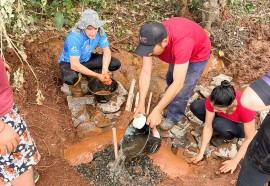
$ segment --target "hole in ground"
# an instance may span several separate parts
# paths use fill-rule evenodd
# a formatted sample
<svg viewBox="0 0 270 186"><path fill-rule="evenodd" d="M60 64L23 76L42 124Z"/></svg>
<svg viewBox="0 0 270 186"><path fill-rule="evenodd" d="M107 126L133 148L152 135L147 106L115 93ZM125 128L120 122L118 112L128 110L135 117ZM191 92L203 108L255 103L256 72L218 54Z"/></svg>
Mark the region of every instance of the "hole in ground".
<svg viewBox="0 0 270 186"><path fill-rule="evenodd" d="M145 185L152 186L156 185L161 182L167 178L166 174L161 171L158 167L153 165L152 161L149 157L145 155L136 157L131 159L127 159L124 163L119 173L116 174L120 176L112 176L114 175L111 171L111 165L115 162L113 146L109 146L109 147L95 154L93 161L87 164L80 165L76 167L77 171L84 175L93 185L112 186L112 185L116 186L133 185Z"/></svg>

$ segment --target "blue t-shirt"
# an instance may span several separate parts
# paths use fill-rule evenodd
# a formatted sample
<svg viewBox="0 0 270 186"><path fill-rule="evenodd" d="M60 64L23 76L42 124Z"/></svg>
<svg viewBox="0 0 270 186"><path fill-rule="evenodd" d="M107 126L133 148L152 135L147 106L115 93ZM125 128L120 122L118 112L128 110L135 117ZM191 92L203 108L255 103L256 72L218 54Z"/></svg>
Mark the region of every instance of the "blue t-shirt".
<svg viewBox="0 0 270 186"><path fill-rule="evenodd" d="M68 33L67 37L64 43L64 47L60 58L58 62L65 62L70 63L70 56L79 56L80 58L80 63L86 62L89 60L94 49L99 45L102 49L107 47L109 44L107 37L105 33L102 37L100 36L99 32L97 33L95 38L94 39L90 39L85 35L83 31L79 32L81 33L76 33L72 32Z"/></svg>

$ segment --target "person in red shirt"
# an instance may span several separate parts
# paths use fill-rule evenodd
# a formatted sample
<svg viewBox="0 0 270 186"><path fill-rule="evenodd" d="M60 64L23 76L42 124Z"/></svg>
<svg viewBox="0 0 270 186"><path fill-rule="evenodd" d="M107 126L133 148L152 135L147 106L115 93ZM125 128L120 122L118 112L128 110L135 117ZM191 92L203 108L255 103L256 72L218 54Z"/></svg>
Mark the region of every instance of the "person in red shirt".
<svg viewBox="0 0 270 186"><path fill-rule="evenodd" d="M249 110L242 106L241 99L242 93L234 88L227 80L223 80L220 85L214 88L209 97L205 100L196 100L190 104L190 109L194 114L195 116L204 122L204 126L203 130L201 147L198 154L194 156L191 160L194 163L196 163L203 159L204 152L210 140L214 146L220 145L226 141L230 140L236 137L239 138L245 138L241 146L236 155L233 159L225 161L220 169L221 172L227 172L231 171L231 174L236 169L237 165L244 156L247 150L249 144L253 138L255 134L255 122L256 112ZM215 132L215 136L211 139L213 132Z"/></svg>
<svg viewBox="0 0 270 186"><path fill-rule="evenodd" d="M22 186L20 185L30 186L35 185L34 175L33 171L33 167L38 163L40 159L40 155L35 144L34 140L31 138L29 130L27 128L26 124L19 114L19 110L13 101L12 91L6 73L6 69L10 70L9 65L3 62L2 58L0 56L0 186L9 185L6 183L10 183L15 186Z"/></svg>
<svg viewBox="0 0 270 186"><path fill-rule="evenodd" d="M157 22L150 22L142 26L140 30L139 44L135 52L138 56L143 56L143 64L139 79L139 103L134 115L135 118L140 113L145 115L145 100L150 84L152 65L152 57L156 56L163 61L169 64L169 66L166 78L167 86L164 95L147 118L147 123L154 129L158 124L162 130L170 130L183 116L186 108L187 102L201 75L209 59L211 47L211 43L205 31L196 23L185 18L175 17L161 23ZM167 116L161 123L161 111L167 107Z"/></svg>

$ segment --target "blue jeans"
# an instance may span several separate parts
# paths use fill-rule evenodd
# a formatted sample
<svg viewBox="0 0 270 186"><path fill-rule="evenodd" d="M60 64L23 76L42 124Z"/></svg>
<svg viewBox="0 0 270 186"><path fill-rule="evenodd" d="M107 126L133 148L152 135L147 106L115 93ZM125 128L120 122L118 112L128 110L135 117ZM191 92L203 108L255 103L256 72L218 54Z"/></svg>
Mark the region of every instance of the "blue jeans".
<svg viewBox="0 0 270 186"><path fill-rule="evenodd" d="M168 106L167 109L167 118L168 118L176 122L180 121L184 115L187 104L188 101L197 83L200 78L209 59L209 58L206 60L201 62L193 63L189 63L189 65L186 76L183 88L181 90L175 97ZM174 64L170 64L168 68L168 70L166 78L167 85L166 90L173 82L173 76Z"/></svg>

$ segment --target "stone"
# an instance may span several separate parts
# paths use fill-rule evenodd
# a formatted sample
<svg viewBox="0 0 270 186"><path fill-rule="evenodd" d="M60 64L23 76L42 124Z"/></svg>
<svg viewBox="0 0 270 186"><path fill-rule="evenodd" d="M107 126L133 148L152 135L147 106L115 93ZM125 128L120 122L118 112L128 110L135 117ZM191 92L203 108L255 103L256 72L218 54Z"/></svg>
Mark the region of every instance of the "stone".
<svg viewBox="0 0 270 186"><path fill-rule="evenodd" d="M125 103L126 100L125 96L119 95L113 95L111 99L108 103L98 103L97 106L103 113L114 113L120 110L121 106Z"/></svg>
<svg viewBox="0 0 270 186"><path fill-rule="evenodd" d="M189 120L185 117L183 117L179 122L178 121L176 125L180 127L182 129L187 128L187 127L189 124Z"/></svg>
<svg viewBox="0 0 270 186"><path fill-rule="evenodd" d="M230 147L226 148L227 147L221 147L219 148L215 151L213 152L219 157L224 158L228 158L232 159L237 153L237 148L236 144L230 144Z"/></svg>
<svg viewBox="0 0 270 186"><path fill-rule="evenodd" d="M77 132L81 134L86 133L92 130L96 129L96 126L94 122L92 121L93 122L89 121L91 122L86 122L80 123L77 127Z"/></svg>
<svg viewBox="0 0 270 186"><path fill-rule="evenodd" d="M94 105L94 97L90 95L87 95L83 97L78 97L76 98L72 96L67 96L67 98L68 106L71 111L73 116L74 116L86 105Z"/></svg>
<svg viewBox="0 0 270 186"><path fill-rule="evenodd" d="M179 138L185 135L186 134L186 130L181 128L182 127L180 127L176 125L175 124L171 130L170 128L171 133L172 133L177 137Z"/></svg>
<svg viewBox="0 0 270 186"><path fill-rule="evenodd" d="M119 119L117 118L121 115L121 111L117 111L119 112L105 114L105 117L109 119L116 119L114 118Z"/></svg>
<svg viewBox="0 0 270 186"><path fill-rule="evenodd" d="M200 125L201 125L204 123L200 120L188 109L185 114L189 119L191 121Z"/></svg>
<svg viewBox="0 0 270 186"><path fill-rule="evenodd" d="M194 100L198 99L199 95L197 92L193 92L195 93L189 98L188 103L192 103Z"/></svg>
<svg viewBox="0 0 270 186"><path fill-rule="evenodd" d="M102 117L101 116L98 120L97 124L96 122L96 127L101 128L102 128L112 125L111 121L109 119Z"/></svg>
<svg viewBox="0 0 270 186"><path fill-rule="evenodd" d="M140 174L144 172L143 171L141 167L142 166L136 166L134 167L133 168L133 169L136 174Z"/></svg>
<svg viewBox="0 0 270 186"><path fill-rule="evenodd" d="M206 98L210 95L214 87L205 87L201 85L200 85L196 88L198 88L198 90L203 97Z"/></svg>
<svg viewBox="0 0 270 186"><path fill-rule="evenodd" d="M181 136L183 137L177 138L177 137L173 139L172 144L175 148L187 148L187 147L190 143L186 137L185 136Z"/></svg>
<svg viewBox="0 0 270 186"><path fill-rule="evenodd" d="M212 82L209 84L214 87L215 87L219 85L220 85L223 80L226 80L230 82L233 78L229 76L223 74L219 74L219 75L212 78Z"/></svg>
<svg viewBox="0 0 270 186"><path fill-rule="evenodd" d="M212 82L209 84L214 87L215 87L219 85L220 85L223 80L227 80L227 81L231 82L233 78L229 76L227 76L223 74L219 74L219 75L212 78Z"/></svg>
<svg viewBox="0 0 270 186"><path fill-rule="evenodd" d="M126 91L122 84L118 81L117 80L118 84L118 90L117 88L116 93L119 95L126 96L128 94L127 89Z"/></svg>
<svg viewBox="0 0 270 186"><path fill-rule="evenodd" d="M174 138L175 135L174 134L170 132L170 130L165 131L163 130L158 131L160 132L160 136L166 138Z"/></svg>
<svg viewBox="0 0 270 186"><path fill-rule="evenodd" d="M88 94L89 92L88 84L88 80L86 78L82 78L81 83L81 87L83 91L84 94Z"/></svg>
<svg viewBox="0 0 270 186"><path fill-rule="evenodd" d="M64 83L61 87L60 89L62 92L68 96L71 96L72 95L70 91L69 85L68 85Z"/></svg>

